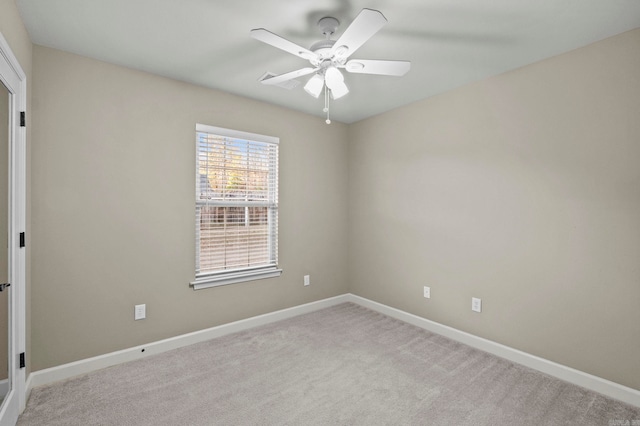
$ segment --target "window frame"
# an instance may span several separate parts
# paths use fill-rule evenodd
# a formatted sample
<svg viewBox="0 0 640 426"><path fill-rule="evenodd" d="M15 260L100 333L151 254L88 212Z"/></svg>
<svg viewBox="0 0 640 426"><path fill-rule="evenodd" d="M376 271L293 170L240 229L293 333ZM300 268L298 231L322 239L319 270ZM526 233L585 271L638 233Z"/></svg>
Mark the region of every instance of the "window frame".
<svg viewBox="0 0 640 426"><path fill-rule="evenodd" d="M278 265L278 195L279 153L276 154L275 164L269 164L270 173L275 173L275 198L268 203L267 209L268 215L268 245L270 249L269 259L272 263L268 265L253 266L213 272L199 272L198 267L200 256L200 235L199 206L210 206L229 207L226 202L212 202L199 200L199 183L201 178L199 167L200 148L199 133L206 133L222 137L275 145L279 148L279 138L275 137L229 129L197 123L195 135L196 149L195 160L195 202L194 206L195 214L195 280L190 283L194 290L281 276L282 272Z"/></svg>

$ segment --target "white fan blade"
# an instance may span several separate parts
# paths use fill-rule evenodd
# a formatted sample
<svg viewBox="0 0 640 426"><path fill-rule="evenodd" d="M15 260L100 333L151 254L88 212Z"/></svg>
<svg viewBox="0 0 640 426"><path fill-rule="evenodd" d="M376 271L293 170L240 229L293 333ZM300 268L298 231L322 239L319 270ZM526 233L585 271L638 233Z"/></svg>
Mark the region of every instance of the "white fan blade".
<svg viewBox="0 0 640 426"><path fill-rule="evenodd" d="M383 14L379 11L365 8L359 13L351 24L334 44L331 50L331 54L335 54L342 58L346 58L352 54L387 23L387 21Z"/></svg>
<svg viewBox="0 0 640 426"><path fill-rule="evenodd" d="M317 55L311 51L285 39L265 29L261 28L251 30L250 35L255 39L263 42L304 59L309 60L316 57Z"/></svg>
<svg viewBox="0 0 640 426"><path fill-rule="evenodd" d="M316 68L306 67L308 68L303 68L298 70L275 76L261 80L261 83L268 85L274 85L303 76L313 73L318 69Z"/></svg>
<svg viewBox="0 0 640 426"><path fill-rule="evenodd" d="M347 62L344 67L348 72L352 73L373 74L393 76L402 76L409 71L411 64L409 61L377 60L362 60L354 59Z"/></svg>

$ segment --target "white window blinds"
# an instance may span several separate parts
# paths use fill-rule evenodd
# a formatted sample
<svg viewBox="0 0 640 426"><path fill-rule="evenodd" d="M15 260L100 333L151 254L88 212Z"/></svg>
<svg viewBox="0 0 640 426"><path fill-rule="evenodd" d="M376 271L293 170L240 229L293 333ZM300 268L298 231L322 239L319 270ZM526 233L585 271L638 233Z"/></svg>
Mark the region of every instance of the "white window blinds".
<svg viewBox="0 0 640 426"><path fill-rule="evenodd" d="M277 267L278 237L278 138L242 132L198 124L196 130L197 157L196 162L196 281L192 284L196 289L200 288L280 275L281 271Z"/></svg>

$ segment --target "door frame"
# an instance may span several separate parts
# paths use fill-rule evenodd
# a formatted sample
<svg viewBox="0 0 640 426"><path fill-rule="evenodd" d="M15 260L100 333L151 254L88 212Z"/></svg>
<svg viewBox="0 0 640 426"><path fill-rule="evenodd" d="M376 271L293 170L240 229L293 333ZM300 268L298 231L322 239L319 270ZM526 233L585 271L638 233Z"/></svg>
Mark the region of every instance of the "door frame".
<svg viewBox="0 0 640 426"><path fill-rule="evenodd" d="M21 112L26 112L27 101L26 75L1 32L0 34L0 80L7 88L11 96L9 134L9 157L8 161L9 171L9 230L8 234L9 248L9 278L11 285L9 289L9 311L11 327L9 331L9 368L12 385L2 404L0 411L0 425L15 424L19 413L23 411L26 404L25 383L25 368L19 368L19 354L25 353L26 269L26 248L20 244L20 233L25 232L26 214L26 126L21 126Z"/></svg>

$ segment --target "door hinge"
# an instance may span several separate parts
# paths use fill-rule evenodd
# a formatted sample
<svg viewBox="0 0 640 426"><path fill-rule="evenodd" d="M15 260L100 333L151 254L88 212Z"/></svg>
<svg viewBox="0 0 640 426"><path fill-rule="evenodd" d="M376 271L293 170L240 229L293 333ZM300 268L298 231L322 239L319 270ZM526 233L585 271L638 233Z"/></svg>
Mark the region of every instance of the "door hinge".
<svg viewBox="0 0 640 426"><path fill-rule="evenodd" d="M20 114L20 127L25 127L26 125L26 115L25 111L21 111Z"/></svg>
<svg viewBox="0 0 640 426"><path fill-rule="evenodd" d="M19 354L19 368L21 369L26 367L25 358L25 353L23 352Z"/></svg>
<svg viewBox="0 0 640 426"><path fill-rule="evenodd" d="M21 232L19 235L19 247L21 248L25 247L26 243L25 242L25 232Z"/></svg>

